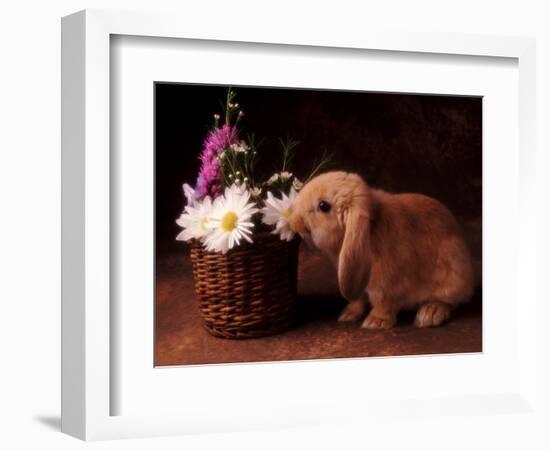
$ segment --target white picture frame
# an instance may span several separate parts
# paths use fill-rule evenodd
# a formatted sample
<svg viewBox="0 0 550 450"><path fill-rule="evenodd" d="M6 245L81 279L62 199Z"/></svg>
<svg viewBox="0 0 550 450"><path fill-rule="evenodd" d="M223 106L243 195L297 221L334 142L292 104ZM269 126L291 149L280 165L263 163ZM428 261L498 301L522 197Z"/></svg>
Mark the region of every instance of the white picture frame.
<svg viewBox="0 0 550 450"><path fill-rule="evenodd" d="M66 433L87 440L155 436L215 431L227 431L353 421L375 420L378 416L393 420L432 409L439 416L483 414L495 414L505 411L537 417L541 406L536 404L536 326L535 258L536 252L534 191L535 117L535 44L533 39L445 34L398 33L379 30L351 30L336 35L312 26L306 30L281 30L268 24L253 22L238 28L220 25L209 27L194 18L167 15L88 10L65 17L62 23L62 156L62 226L62 430ZM523 301L518 306L518 356L521 363L514 389L505 392L443 398L438 397L410 398L332 404L329 412L311 403L299 408L279 405L270 412L236 412L231 420L205 413L131 414L112 415L112 395L116 387L111 378L113 324L111 320L110 297L111 293L110 266L111 247L110 188L113 175L110 170L110 108L111 102L110 77L111 39L113 35L205 40L242 43L299 45L304 48L357 49L424 54L438 54L509 58L517 60L519 84L518 112L519 178L515 191L519 200L518 225L517 285ZM395 401L400 401L399 412L392 412ZM263 366L263 371L276 370L273 366Z"/></svg>

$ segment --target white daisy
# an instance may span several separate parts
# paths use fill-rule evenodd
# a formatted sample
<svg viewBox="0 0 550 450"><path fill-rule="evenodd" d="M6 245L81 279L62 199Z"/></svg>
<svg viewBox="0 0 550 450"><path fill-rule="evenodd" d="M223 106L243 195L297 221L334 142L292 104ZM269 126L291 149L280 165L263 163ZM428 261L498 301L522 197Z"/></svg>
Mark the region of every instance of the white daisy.
<svg viewBox="0 0 550 450"><path fill-rule="evenodd" d="M287 171L281 171L283 172L273 174L268 180L266 184L270 185L280 180L282 182L286 181L287 180L292 177L292 173Z"/></svg>
<svg viewBox="0 0 550 450"><path fill-rule="evenodd" d="M175 222L184 229L176 236L176 240L185 241L192 239L198 239L202 241L211 231L207 226L210 219L210 215L216 202L212 203L211 198L207 195L202 202L196 201L192 204L186 205L184 212Z"/></svg>
<svg viewBox="0 0 550 450"><path fill-rule="evenodd" d="M279 180L279 174L277 173L275 173L268 179L267 184L270 185Z"/></svg>
<svg viewBox="0 0 550 450"><path fill-rule="evenodd" d="M221 200L215 203L209 222L206 226L212 231L204 240L205 247L210 251L226 253L235 246L240 244L240 240L244 239L252 243L251 234L254 225L251 220L252 217L258 210L253 203L249 203L250 196L250 192L243 188L244 186L237 186L233 185L227 188L223 197L217 197Z"/></svg>
<svg viewBox="0 0 550 450"><path fill-rule="evenodd" d="M279 234L282 240L291 241L295 234L290 228L288 221L290 208L297 196L297 191L293 188L291 188L289 195L282 193L282 199L275 198L272 193L268 192L265 204L266 206L260 211L263 213L262 222L268 225L275 225L275 228L272 233L275 234Z"/></svg>
<svg viewBox="0 0 550 450"><path fill-rule="evenodd" d="M288 179L292 177L292 173L290 172L284 171L279 173L279 176L283 181Z"/></svg>
<svg viewBox="0 0 550 450"><path fill-rule="evenodd" d="M293 181L292 186L296 191L298 191L303 188L303 184L299 179L295 177Z"/></svg>
<svg viewBox="0 0 550 450"><path fill-rule="evenodd" d="M242 183L242 184L234 182L230 187L226 187L224 194L225 197L228 197L230 195L235 195L240 196L244 195L248 192L247 189L246 183Z"/></svg>

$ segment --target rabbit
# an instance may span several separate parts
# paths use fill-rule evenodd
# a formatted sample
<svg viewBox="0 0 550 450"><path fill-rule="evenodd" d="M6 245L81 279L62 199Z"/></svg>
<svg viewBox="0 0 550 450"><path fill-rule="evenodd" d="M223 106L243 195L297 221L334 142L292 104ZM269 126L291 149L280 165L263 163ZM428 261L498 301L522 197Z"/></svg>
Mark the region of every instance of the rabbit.
<svg viewBox="0 0 550 450"><path fill-rule="evenodd" d="M317 175L303 187L290 209L288 218L290 229L322 251L332 260L337 270L339 288L343 296L349 302L339 317L339 321L359 321L365 317L369 301L371 308L361 326L370 329L388 329L394 326L398 312L403 309L417 308L415 323L416 327L436 327L446 322L455 306L472 299L474 287L474 275L471 257L457 222L451 212L440 202L425 195L409 193L395 194L372 188L357 174L337 171Z"/></svg>

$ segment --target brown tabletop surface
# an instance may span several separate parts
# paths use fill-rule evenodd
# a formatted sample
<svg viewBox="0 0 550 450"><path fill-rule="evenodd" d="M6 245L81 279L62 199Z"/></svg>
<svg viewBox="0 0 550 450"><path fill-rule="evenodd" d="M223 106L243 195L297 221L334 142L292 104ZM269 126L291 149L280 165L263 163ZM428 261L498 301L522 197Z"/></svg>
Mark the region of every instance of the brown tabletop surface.
<svg viewBox="0 0 550 450"><path fill-rule="evenodd" d="M400 315L397 325L392 330L374 331L360 328L360 324L338 323L337 318L345 303L339 295L335 271L323 256L303 248L300 253L298 315L297 323L292 329L277 335L249 340L232 340L213 337L203 328L193 289L193 281L190 260L183 245L180 252L173 251L158 255L156 269L156 351L155 360L157 366L240 362L300 360L332 358L474 352L480 352L482 348L481 288L477 290L473 300L455 311L450 322L439 328L419 329L413 326L414 312L405 312Z"/></svg>

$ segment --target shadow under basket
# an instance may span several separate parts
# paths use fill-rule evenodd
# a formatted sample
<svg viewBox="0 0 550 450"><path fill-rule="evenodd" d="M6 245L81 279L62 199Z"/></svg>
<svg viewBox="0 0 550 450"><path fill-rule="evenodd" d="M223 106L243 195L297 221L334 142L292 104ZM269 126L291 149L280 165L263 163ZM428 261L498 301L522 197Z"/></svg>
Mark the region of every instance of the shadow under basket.
<svg viewBox="0 0 550 450"><path fill-rule="evenodd" d="M191 242L191 254L196 296L205 327L209 333L217 337L240 339L260 337L279 333L289 328L294 323L296 310L298 252L299 238L295 237L291 242L282 241L278 235L263 232L253 235L253 243L242 243L225 254L206 251L198 241Z"/></svg>

